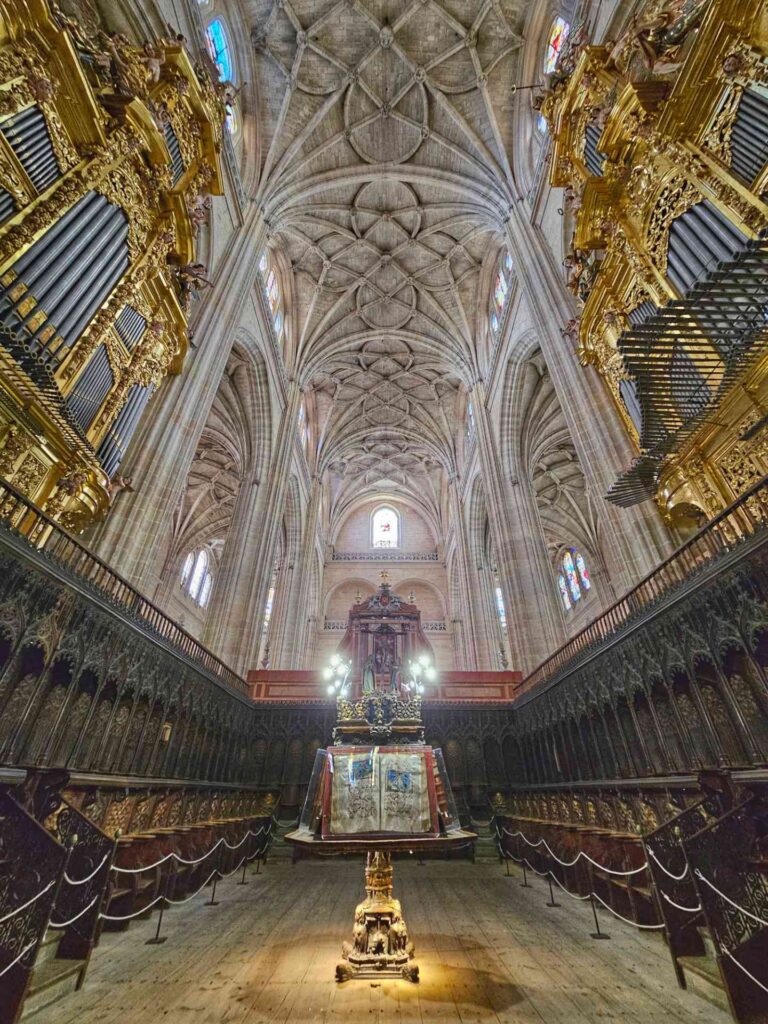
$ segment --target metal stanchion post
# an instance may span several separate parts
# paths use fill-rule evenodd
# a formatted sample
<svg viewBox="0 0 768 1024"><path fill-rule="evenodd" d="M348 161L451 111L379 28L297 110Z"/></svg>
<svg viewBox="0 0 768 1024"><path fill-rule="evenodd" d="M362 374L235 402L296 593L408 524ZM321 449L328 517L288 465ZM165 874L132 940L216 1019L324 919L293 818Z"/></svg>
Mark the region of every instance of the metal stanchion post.
<svg viewBox="0 0 768 1024"><path fill-rule="evenodd" d="M506 869L506 876L508 877L510 876L509 865L509 858L510 857L506 856L504 857Z"/></svg>
<svg viewBox="0 0 768 1024"><path fill-rule="evenodd" d="M248 857L253 837L249 834L245 843L245 852L243 858L243 865L242 876L240 880L237 884L242 885L249 884L246 880L246 871L249 857Z"/></svg>
<svg viewBox="0 0 768 1024"><path fill-rule="evenodd" d="M214 906L218 905L218 901L215 900L217 882L220 874L219 868L221 860L221 854L222 846L220 846L217 855L217 863L214 869L213 887L212 888L211 899L204 904L207 906Z"/></svg>
<svg viewBox="0 0 768 1024"><path fill-rule="evenodd" d="M161 944L165 942L167 937L160 934L165 908L165 896L163 896L160 902L160 907L156 931L154 937L146 941L145 944Z"/></svg>
<svg viewBox="0 0 768 1024"><path fill-rule="evenodd" d="M161 944L165 942L167 937L160 935L166 903L171 887L171 883L172 871L175 876L176 868L176 863L173 859L172 864L165 876L162 898L160 902L160 908L156 931L154 937L146 941L145 944Z"/></svg>
<svg viewBox="0 0 768 1024"><path fill-rule="evenodd" d="M521 867L522 866L524 881L519 886L529 888L531 887L527 882L527 877L525 861L523 859Z"/></svg>
<svg viewBox="0 0 768 1024"><path fill-rule="evenodd" d="M550 900L545 905L551 908L556 908L562 906L557 902L555 901L553 888L552 885L552 881L551 870L547 876L549 886L550 894Z"/></svg>
<svg viewBox="0 0 768 1024"><path fill-rule="evenodd" d="M608 934L601 932L597 915L594 895L590 892L590 900L593 912L596 931L589 934L593 939L602 940L611 938Z"/></svg>

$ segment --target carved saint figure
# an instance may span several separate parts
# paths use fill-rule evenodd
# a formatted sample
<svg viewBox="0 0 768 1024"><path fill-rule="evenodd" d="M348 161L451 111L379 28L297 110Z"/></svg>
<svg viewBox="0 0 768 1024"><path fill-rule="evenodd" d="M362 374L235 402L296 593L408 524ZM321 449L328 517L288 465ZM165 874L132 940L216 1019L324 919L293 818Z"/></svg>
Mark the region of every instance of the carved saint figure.
<svg viewBox="0 0 768 1024"><path fill-rule="evenodd" d="M362 681L363 683L363 692L368 693L373 692L375 688L375 682L374 661L373 656L369 656L364 665Z"/></svg>

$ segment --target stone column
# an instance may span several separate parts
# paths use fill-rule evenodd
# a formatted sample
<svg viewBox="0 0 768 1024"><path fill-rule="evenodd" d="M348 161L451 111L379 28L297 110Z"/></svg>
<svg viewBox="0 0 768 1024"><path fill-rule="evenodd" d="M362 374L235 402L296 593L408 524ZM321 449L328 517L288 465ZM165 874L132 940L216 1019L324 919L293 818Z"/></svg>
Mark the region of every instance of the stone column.
<svg viewBox="0 0 768 1024"><path fill-rule="evenodd" d="M477 605L479 585L468 539L464 504L458 492L458 479L454 476L449 479L448 488L450 509L456 540L455 562L458 573L462 607L460 611L466 663L462 668L468 670L495 667L490 664L490 659L481 626L483 619L481 612Z"/></svg>
<svg viewBox="0 0 768 1024"><path fill-rule="evenodd" d="M257 492L256 498L242 519L238 533L242 541L235 544L231 535L226 545L221 567L220 603L213 614L209 614L204 634L204 642L241 674L257 666L265 602L271 580L278 534L282 524L285 499L296 438L297 421L301 392L297 381L289 382L287 400L276 436L267 477Z"/></svg>
<svg viewBox="0 0 768 1024"><path fill-rule="evenodd" d="M97 553L151 599L156 595L161 580L165 548L171 533L172 516L186 487L189 469L226 365L245 304L252 293L258 271L257 253L261 251L266 233L261 216L253 205L242 228L232 240L228 254L222 260L213 291L208 294L194 324L194 339L200 339L200 347L190 351L180 376L167 380L131 444L123 469L134 478L135 493L124 493L112 514L90 540Z"/></svg>
<svg viewBox="0 0 768 1024"><path fill-rule="evenodd" d="M307 619L311 611L307 603L311 590L313 567L315 554L320 502L322 492L321 481L317 476L313 476L311 485L309 501L306 513L301 547L289 597L287 609L282 625L279 649L274 651L274 666L282 668L304 668L309 667L301 663L303 658L307 631Z"/></svg>
<svg viewBox="0 0 768 1024"><path fill-rule="evenodd" d="M527 481L509 481L504 474L498 445L494 436L487 407L484 383L478 380L471 392L475 417L482 478L485 487L486 505L506 611L511 661L510 669L526 672L532 670L565 640L562 618L532 489Z"/></svg>
<svg viewBox="0 0 768 1024"><path fill-rule="evenodd" d="M601 549L615 596L619 597L670 553L673 547L656 505L650 500L629 509L622 509L605 500L604 495L621 472L629 466L636 453L607 388L595 369L581 365L572 346L562 337L561 330L574 313L574 301L567 290L551 249L538 226L529 222L522 204L514 204L507 226L507 239L526 300L538 326L540 345L591 495L599 512ZM603 595L603 604L610 604L612 595Z"/></svg>

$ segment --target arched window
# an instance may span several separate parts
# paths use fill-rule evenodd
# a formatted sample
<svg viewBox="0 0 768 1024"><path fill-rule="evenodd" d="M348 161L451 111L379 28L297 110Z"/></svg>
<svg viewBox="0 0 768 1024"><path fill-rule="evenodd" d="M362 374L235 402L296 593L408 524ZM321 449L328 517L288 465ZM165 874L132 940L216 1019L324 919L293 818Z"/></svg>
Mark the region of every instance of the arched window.
<svg viewBox="0 0 768 1024"><path fill-rule="evenodd" d="M512 258L508 251L504 251L500 257L494 282L493 294L489 318L492 335L497 335L502 322L511 287L513 266Z"/></svg>
<svg viewBox="0 0 768 1024"><path fill-rule="evenodd" d="M235 81L234 64L232 60L229 43L223 22L218 17L208 24L205 31L207 47L211 57L217 67L220 79L224 81Z"/></svg>
<svg viewBox="0 0 768 1024"><path fill-rule="evenodd" d="M309 438L309 427L306 409L306 404L302 398L299 409L297 423L297 430L302 447L306 454L308 448Z"/></svg>
<svg viewBox="0 0 768 1024"><path fill-rule="evenodd" d="M569 610L592 588L588 570L583 556L574 548L568 548L563 554L558 575L558 587L565 609Z"/></svg>
<svg viewBox="0 0 768 1024"><path fill-rule="evenodd" d="M470 447L474 442L476 434L476 425L473 406L471 400L467 400L466 419L466 438L467 446Z"/></svg>
<svg viewBox="0 0 768 1024"><path fill-rule="evenodd" d="M507 625L507 621L504 601L501 587L497 584L494 589L496 608L498 618L503 633L506 633Z"/></svg>
<svg viewBox="0 0 768 1024"><path fill-rule="evenodd" d="M395 548L399 546L399 523L397 514L392 508L383 507L376 510L372 518L372 547L377 548Z"/></svg>
<svg viewBox="0 0 768 1024"><path fill-rule="evenodd" d="M556 69L558 61L568 37L570 29L570 25L561 17L556 17L553 21L549 36L547 48L544 63L544 73L547 74L553 73Z"/></svg>
<svg viewBox="0 0 768 1024"><path fill-rule="evenodd" d="M280 289L274 269L270 267L268 253L264 252L259 261L259 268L265 288L268 303L272 316L276 336L279 342L282 335L284 323Z"/></svg>
<svg viewBox="0 0 768 1024"><path fill-rule="evenodd" d="M180 581L183 590L201 607L205 607L209 599L213 582L213 576L210 570L210 559L208 551L204 548L197 551L189 552L183 564Z"/></svg>
<svg viewBox="0 0 768 1024"><path fill-rule="evenodd" d="M548 123L546 117L542 114L540 112L537 116L536 123L537 129L540 135L546 136L548 132Z"/></svg>

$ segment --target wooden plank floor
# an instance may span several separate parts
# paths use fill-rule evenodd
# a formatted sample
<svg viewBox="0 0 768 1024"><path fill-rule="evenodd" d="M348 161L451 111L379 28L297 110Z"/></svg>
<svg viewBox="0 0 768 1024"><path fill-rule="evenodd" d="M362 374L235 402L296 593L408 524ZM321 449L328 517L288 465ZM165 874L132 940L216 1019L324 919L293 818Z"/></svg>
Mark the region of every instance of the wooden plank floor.
<svg viewBox="0 0 768 1024"><path fill-rule="evenodd" d="M31 1024L322 1024L377 1022L452 1024L590 1024L594 1022L724 1024L731 1018L693 993L678 990L665 948L658 937L640 933L602 914L601 925L611 934L611 942L589 939L592 923L589 908L563 898L561 909L546 909L547 892L539 879L527 890L495 864L398 862L395 868L395 892L400 897L423 977L418 986L401 981L335 983L333 979L342 941L350 936L354 906L362 896L362 861L305 861L297 865L273 864L241 888L233 877L218 885L219 906L203 906L206 894L164 916L164 945L144 945L154 932L156 920L133 923L126 933L106 934L94 953L85 988L31 1017Z"/></svg>

